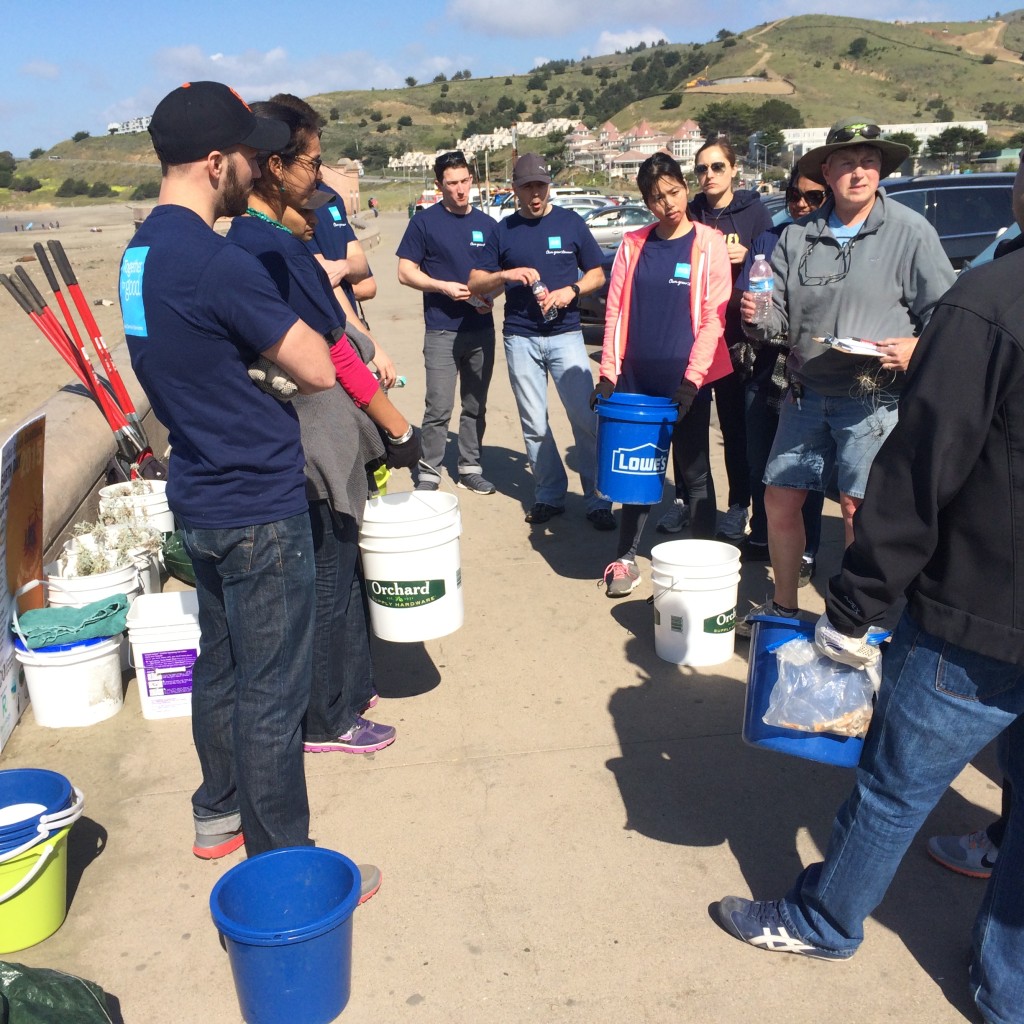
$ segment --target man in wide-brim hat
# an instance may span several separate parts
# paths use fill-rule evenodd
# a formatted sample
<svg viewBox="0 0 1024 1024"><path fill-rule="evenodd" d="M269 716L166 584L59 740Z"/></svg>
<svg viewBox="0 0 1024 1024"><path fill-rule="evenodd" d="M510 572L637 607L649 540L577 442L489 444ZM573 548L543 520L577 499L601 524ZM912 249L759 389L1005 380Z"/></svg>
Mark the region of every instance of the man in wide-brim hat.
<svg viewBox="0 0 1024 1024"><path fill-rule="evenodd" d="M827 184L822 167L834 151L848 147L870 146L880 152L881 160L879 175L882 180L894 173L911 154L910 148L902 144L882 139L880 127L874 122L847 118L836 122L830 129L825 144L810 151L800 158L798 165L800 174L822 184Z"/></svg>

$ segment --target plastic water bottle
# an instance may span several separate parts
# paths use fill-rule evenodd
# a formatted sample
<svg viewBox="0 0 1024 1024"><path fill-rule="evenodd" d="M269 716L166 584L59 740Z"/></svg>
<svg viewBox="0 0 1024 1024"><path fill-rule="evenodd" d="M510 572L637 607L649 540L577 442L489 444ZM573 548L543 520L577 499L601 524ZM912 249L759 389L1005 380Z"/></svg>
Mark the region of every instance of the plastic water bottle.
<svg viewBox="0 0 1024 1024"><path fill-rule="evenodd" d="M549 291L547 287L539 278L533 285L531 289L538 303L541 304L548 295ZM549 322L555 319L558 315L558 311L553 305L543 314L544 321Z"/></svg>
<svg viewBox="0 0 1024 1024"><path fill-rule="evenodd" d="M762 326L768 324L770 320L774 282L774 275L771 267L763 254L756 254L755 259L750 271L748 289L753 294L755 301L755 309L751 323Z"/></svg>

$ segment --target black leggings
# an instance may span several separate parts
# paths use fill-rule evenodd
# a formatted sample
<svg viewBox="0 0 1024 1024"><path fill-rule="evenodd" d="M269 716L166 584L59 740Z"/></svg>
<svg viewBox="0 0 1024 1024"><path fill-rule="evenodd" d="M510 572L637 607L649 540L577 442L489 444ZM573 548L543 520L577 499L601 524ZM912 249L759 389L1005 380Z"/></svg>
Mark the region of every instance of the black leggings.
<svg viewBox="0 0 1024 1024"><path fill-rule="evenodd" d="M673 469L678 494L680 485L684 486L690 505L693 538L713 539L716 523L716 500L710 462L710 441L709 437L711 402L701 396L695 401L688 414L675 426L672 436ZM617 558L635 560L641 536L651 509L651 505L623 505L621 509Z"/></svg>

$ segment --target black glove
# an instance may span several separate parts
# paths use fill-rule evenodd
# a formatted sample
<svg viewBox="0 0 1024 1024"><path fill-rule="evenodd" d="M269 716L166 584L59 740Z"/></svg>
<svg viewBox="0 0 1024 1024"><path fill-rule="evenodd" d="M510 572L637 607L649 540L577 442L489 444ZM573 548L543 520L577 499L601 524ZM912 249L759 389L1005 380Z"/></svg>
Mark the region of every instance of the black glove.
<svg viewBox="0 0 1024 1024"><path fill-rule="evenodd" d="M595 410L598 398L608 400L614 392L614 384L606 378L601 377L593 391L590 400L590 406L591 410Z"/></svg>
<svg viewBox="0 0 1024 1024"><path fill-rule="evenodd" d="M411 468L417 464L422 453L420 433L419 428L412 426L409 438L403 441L397 441L385 433L384 440L386 451L386 465L390 468Z"/></svg>
<svg viewBox="0 0 1024 1024"><path fill-rule="evenodd" d="M683 379L671 399L678 405L677 423L682 421L689 411L698 392L698 387L688 380Z"/></svg>

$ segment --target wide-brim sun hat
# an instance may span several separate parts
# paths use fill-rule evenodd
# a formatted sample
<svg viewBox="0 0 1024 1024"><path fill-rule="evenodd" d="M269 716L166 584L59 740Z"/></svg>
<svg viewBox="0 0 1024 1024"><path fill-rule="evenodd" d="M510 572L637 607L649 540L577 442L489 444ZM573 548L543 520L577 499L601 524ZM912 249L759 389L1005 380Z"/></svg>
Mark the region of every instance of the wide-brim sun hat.
<svg viewBox="0 0 1024 1024"><path fill-rule="evenodd" d="M797 164L800 175L825 185L821 166L834 151L855 146L871 146L880 151L881 157L880 177L884 179L894 172L911 154L910 147L881 138L881 128L875 121L862 118L846 118L836 122L829 130L825 145L817 147L802 156Z"/></svg>

